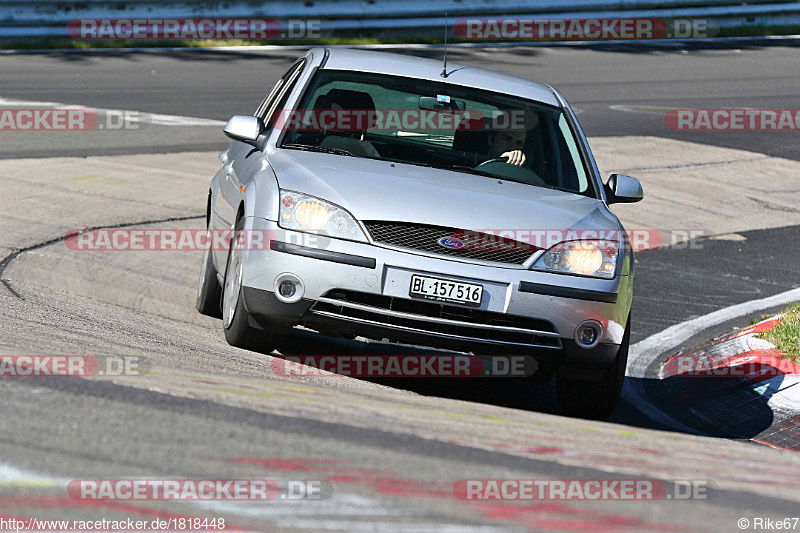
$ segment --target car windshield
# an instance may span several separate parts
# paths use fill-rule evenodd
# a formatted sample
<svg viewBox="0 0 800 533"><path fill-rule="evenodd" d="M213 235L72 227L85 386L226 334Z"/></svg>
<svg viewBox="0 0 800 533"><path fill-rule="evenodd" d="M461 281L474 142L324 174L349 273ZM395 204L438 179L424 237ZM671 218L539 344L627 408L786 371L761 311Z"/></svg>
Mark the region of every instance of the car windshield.
<svg viewBox="0 0 800 533"><path fill-rule="evenodd" d="M573 132L563 111L541 103L504 94L451 84L380 74L338 70L322 70L317 74L296 109L285 109L270 117L272 125L286 130L281 141L282 148L324 152L344 156L361 157L447 169L594 196Z"/></svg>

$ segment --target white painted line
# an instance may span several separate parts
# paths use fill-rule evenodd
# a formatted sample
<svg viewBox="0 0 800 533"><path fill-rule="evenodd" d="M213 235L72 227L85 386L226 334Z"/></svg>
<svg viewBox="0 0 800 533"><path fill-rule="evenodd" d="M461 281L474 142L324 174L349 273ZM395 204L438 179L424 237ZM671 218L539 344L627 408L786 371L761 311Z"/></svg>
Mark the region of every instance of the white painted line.
<svg viewBox="0 0 800 533"><path fill-rule="evenodd" d="M678 346L686 340L706 329L733 319L770 308L800 300L800 287L776 295L731 306L711 313L670 327L635 344L631 349L633 357L628 360L628 372L639 377L643 377L643 371L655 357Z"/></svg>
<svg viewBox="0 0 800 533"><path fill-rule="evenodd" d="M662 115L675 108L675 107L662 106L644 105L619 104L609 106L609 109L622 112L633 113L655 114Z"/></svg>
<svg viewBox="0 0 800 533"><path fill-rule="evenodd" d="M674 171L692 169L713 167L764 160L773 158L772 156L764 155L754 157L734 160L699 163L682 164L659 167L647 167L615 170L615 172L636 172L640 173L649 172L657 172Z"/></svg>
<svg viewBox="0 0 800 533"><path fill-rule="evenodd" d="M774 411L778 411L782 416L776 418L782 419L797 415L800 410L800 376L794 375L786 375L773 378L767 381L776 383L775 392L771 393L768 404ZM773 390L773 387L769 386L766 391Z"/></svg>
<svg viewBox="0 0 800 533"><path fill-rule="evenodd" d="M648 400L642 384L643 379L653 377L644 375L647 367L662 354L677 347L693 336L707 329L730 320L756 312L800 300L800 287L765 298L734 305L672 326L633 345L630 350L626 375L636 379L636 384L631 380L626 380L623 389L623 397L638 408L645 407L644 413L660 423L678 430L694 434L698 433L673 418ZM783 403L780 408L786 408ZM796 410L800 404L795 404ZM793 387L799 391L800 387Z"/></svg>
<svg viewBox="0 0 800 533"><path fill-rule="evenodd" d="M30 471L21 469L12 465L0 463L0 487L20 487L37 488L66 487L71 480L62 478L56 478L43 475Z"/></svg>
<svg viewBox="0 0 800 533"><path fill-rule="evenodd" d="M659 106L639 104L617 104L608 106L611 110L629 113L664 115L669 111L677 109L687 109L665 106ZM718 109L736 109L755 110L751 107L737 107L723 106Z"/></svg>
<svg viewBox="0 0 800 533"><path fill-rule="evenodd" d="M48 102L30 101L9 99L0 97L0 106L5 107L57 107L63 105L58 103L52 102Z"/></svg>
<svg viewBox="0 0 800 533"><path fill-rule="evenodd" d="M800 375L783 374L758 383L753 390L762 396L769 395L767 403L775 414L775 421L795 416L800 412ZM741 337L745 342L748 350L759 350L776 349L775 345L764 339L756 337L754 332ZM773 319L784 317L783 313L753 325L755 326Z"/></svg>
<svg viewBox="0 0 800 533"><path fill-rule="evenodd" d="M139 111L99 108L87 106L49 102L18 100L0 97L0 107L26 107L91 110L99 114L111 114L124 116L126 121L166 126L186 126L219 127L225 126L225 122L211 119L149 113Z"/></svg>

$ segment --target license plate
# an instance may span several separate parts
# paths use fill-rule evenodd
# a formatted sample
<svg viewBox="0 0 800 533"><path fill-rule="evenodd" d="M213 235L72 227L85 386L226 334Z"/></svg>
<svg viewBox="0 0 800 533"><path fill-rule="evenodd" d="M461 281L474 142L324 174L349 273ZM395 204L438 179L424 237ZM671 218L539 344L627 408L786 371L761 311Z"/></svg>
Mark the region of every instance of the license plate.
<svg viewBox="0 0 800 533"><path fill-rule="evenodd" d="M481 301L483 288L482 285L451 281L424 276L416 275L412 275L409 295L412 297L471 306L479 306Z"/></svg>

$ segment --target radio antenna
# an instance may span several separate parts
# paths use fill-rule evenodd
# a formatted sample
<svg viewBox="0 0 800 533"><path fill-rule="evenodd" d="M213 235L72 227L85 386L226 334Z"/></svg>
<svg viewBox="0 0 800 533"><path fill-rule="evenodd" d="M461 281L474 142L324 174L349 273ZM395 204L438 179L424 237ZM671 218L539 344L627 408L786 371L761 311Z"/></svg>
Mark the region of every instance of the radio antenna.
<svg viewBox="0 0 800 533"><path fill-rule="evenodd" d="M447 70L447 43L448 21L448 17L446 12L445 14L445 18L444 39L444 53L443 70L440 75L443 79L448 77Z"/></svg>

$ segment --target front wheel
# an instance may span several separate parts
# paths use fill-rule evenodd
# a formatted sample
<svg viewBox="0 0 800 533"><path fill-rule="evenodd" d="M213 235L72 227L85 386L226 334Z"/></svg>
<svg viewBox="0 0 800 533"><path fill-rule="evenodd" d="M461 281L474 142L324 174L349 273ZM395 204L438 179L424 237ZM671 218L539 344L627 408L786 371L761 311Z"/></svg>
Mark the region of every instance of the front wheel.
<svg viewBox="0 0 800 533"><path fill-rule="evenodd" d="M572 379L556 376L556 389L559 405L562 411L569 416L581 418L598 420L608 418L614 411L620 397L625 375L630 341L630 316L629 316L623 338L616 357L612 364L606 369L600 379L593 381Z"/></svg>
<svg viewBox="0 0 800 533"><path fill-rule="evenodd" d="M226 340L230 345L245 349L270 352L274 347L272 333L250 326L250 318L244 304L242 280L243 268L243 255L242 246L239 237L244 225L243 217L237 223L232 237L223 287L222 308L223 327Z"/></svg>

